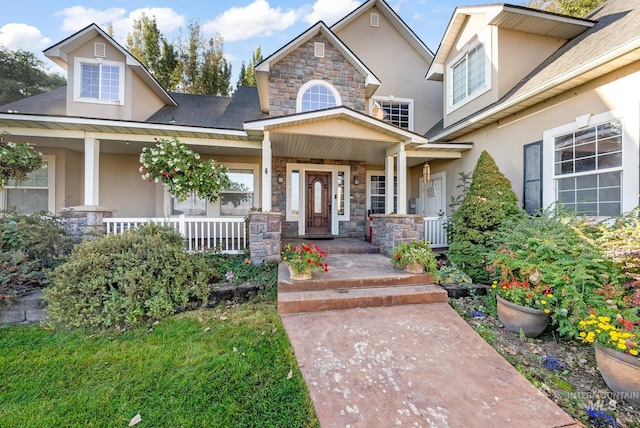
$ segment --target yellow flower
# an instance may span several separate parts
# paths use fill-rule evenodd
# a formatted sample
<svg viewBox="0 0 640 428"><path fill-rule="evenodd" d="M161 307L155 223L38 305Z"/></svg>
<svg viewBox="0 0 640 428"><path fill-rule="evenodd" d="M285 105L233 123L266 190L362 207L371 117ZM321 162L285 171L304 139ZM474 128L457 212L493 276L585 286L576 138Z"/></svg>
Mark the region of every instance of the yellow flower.
<svg viewBox="0 0 640 428"><path fill-rule="evenodd" d="M550 293L548 294L547 295L548 298L553 298L553 294Z"/></svg>
<svg viewBox="0 0 640 428"><path fill-rule="evenodd" d="M636 356L638 355L638 351L635 349L631 349L630 351L629 349L629 354L634 355L632 356Z"/></svg>
<svg viewBox="0 0 640 428"><path fill-rule="evenodd" d="M586 337L586 333L585 332L581 332L580 331L579 336L583 338Z"/></svg>
<svg viewBox="0 0 640 428"><path fill-rule="evenodd" d="M582 319L579 323L579 325L583 327L587 325L587 323L583 320Z"/></svg>
<svg viewBox="0 0 640 428"><path fill-rule="evenodd" d="M546 313L550 313L550 310L548 309L544 309L545 314Z"/></svg>
<svg viewBox="0 0 640 428"><path fill-rule="evenodd" d="M544 305L545 304L547 303L546 300L543 299L539 302Z"/></svg>
<svg viewBox="0 0 640 428"><path fill-rule="evenodd" d="M617 347L622 350L625 350L626 349L626 345L623 341L623 343L618 343Z"/></svg>
<svg viewBox="0 0 640 428"><path fill-rule="evenodd" d="M593 336L587 336L585 340L589 343L593 343L595 339L594 338Z"/></svg>
<svg viewBox="0 0 640 428"><path fill-rule="evenodd" d="M596 318L596 315L594 314L590 314L589 317L592 318Z"/></svg>

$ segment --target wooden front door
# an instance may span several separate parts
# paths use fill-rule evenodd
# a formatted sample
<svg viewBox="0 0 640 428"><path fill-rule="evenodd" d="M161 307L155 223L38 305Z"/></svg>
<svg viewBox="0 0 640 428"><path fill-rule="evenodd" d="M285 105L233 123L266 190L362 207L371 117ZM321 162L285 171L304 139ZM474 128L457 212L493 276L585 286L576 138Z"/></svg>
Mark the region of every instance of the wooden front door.
<svg viewBox="0 0 640 428"><path fill-rule="evenodd" d="M305 213L306 221L305 234L331 234L331 200L330 196L331 180L331 172L306 172L306 196Z"/></svg>

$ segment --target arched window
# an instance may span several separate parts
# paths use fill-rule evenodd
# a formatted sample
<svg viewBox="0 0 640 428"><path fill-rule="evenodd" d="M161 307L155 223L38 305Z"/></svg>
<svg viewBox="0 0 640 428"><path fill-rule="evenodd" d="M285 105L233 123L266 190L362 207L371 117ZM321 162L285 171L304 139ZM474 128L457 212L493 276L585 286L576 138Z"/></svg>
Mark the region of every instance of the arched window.
<svg viewBox="0 0 640 428"><path fill-rule="evenodd" d="M330 108L341 105L341 97L335 88L326 82L319 80L315 80L305 83L299 90L297 98L297 112L306 112Z"/></svg>

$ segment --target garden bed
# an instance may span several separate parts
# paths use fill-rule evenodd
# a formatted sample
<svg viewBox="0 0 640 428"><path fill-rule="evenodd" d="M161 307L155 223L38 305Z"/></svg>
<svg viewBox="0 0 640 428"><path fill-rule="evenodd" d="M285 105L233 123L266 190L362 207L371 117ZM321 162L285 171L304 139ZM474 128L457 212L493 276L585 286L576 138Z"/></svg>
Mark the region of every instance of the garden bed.
<svg viewBox="0 0 640 428"><path fill-rule="evenodd" d="M555 337L549 327L541 336L534 339L523 337L504 328L496 317L487 313L485 301L480 297L473 296L456 299L450 299L450 303L481 336L540 390L568 413L583 422L587 426L598 426L640 427L640 408L633 407L615 394L608 388L597 369L593 346ZM606 418L605 413L615 418L617 425L606 425L602 418L600 426L595 419L590 419L587 409L591 409L592 414Z"/></svg>

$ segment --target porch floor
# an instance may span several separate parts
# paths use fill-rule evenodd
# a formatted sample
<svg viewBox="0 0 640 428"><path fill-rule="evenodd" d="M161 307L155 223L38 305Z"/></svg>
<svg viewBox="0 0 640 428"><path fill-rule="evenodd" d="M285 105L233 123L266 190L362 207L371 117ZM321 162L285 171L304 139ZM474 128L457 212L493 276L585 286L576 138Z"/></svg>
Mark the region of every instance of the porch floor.
<svg viewBox="0 0 640 428"><path fill-rule="evenodd" d="M379 247L368 242L362 239L352 238L317 239L310 239L302 237L304 238L283 238L284 245L289 244L296 246L302 243L314 244L325 251L328 255L343 254L380 254Z"/></svg>

